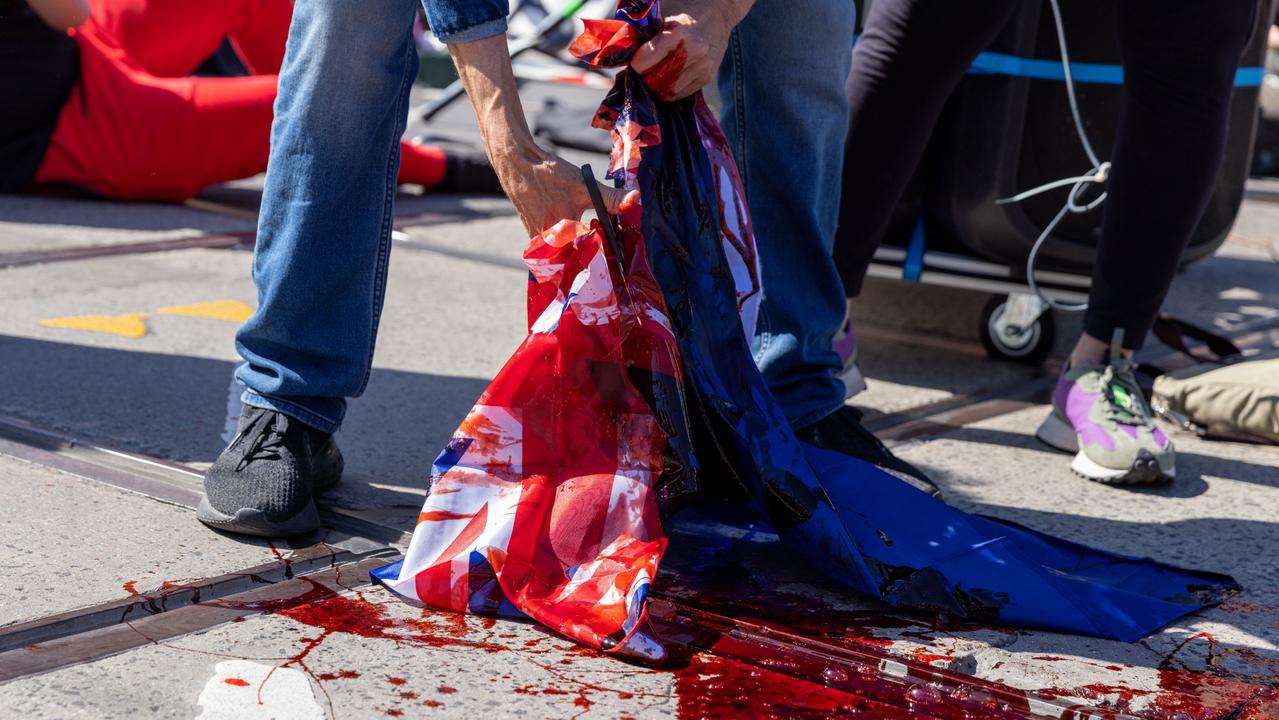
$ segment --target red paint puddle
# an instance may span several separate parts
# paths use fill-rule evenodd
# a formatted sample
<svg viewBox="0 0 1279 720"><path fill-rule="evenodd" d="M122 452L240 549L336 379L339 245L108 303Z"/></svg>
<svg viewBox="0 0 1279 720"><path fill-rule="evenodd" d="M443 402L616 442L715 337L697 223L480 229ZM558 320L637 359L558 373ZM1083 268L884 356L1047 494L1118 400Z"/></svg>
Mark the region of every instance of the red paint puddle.
<svg viewBox="0 0 1279 720"><path fill-rule="evenodd" d="M697 718L848 717L899 718L1024 717L1027 709L1025 693L1014 698L998 690L989 693L886 677L872 669L850 680L846 671L852 666L816 668L784 653L743 655L740 648L727 652L712 646L716 655L698 654L674 676L680 719ZM1200 633L1169 652L1159 670L1159 690L1139 690L1120 684L1095 683L1068 690L1052 688L1035 693L1046 700L1075 698L1099 704L1076 706L1081 710L1118 711L1161 720L1249 720L1279 717L1279 692L1246 680L1224 676L1219 663L1227 655L1254 662L1279 662L1246 648L1220 648L1211 636ZM492 631L496 620L428 611L416 618L391 618L386 606L370 602L360 593L345 597L323 584L303 578L311 586L297 597L235 604L215 600L203 604L280 615L320 631L299 638L300 650L276 667L295 666L320 682L360 677L357 671L314 673L306 664L308 654L335 633L441 648L452 648L493 653L513 648L472 637L477 625ZM698 589L693 602L762 627L842 648L880 655L906 637L926 645L896 652L921 666L955 658L933 652L938 635L987 627L951 624L944 616L929 620L877 613L839 611L816 602L814 598L771 591L745 592L729 583L709 592ZM593 707L592 693L608 693L620 700L632 700L637 694L591 684L562 674L557 668L574 662L568 657L546 665L534 660L537 655L565 651L577 657L598 656L595 650L578 646L564 648L542 642L550 637L524 641L520 654L565 684L561 687L520 687L515 694L569 697L579 716ZM1197 641L1207 642L1206 672L1188 669L1178 655ZM441 709L445 703L402 690L393 696L396 702L420 700L424 708ZM1068 658L1041 654L1035 660L1055 663ZM136 580L122 585L130 595L139 595ZM390 677L387 682L396 687L408 684L406 678ZM162 583L161 591L183 586L179 580ZM456 688L441 685L436 690L445 695L455 694ZM1119 673L1129 665L1096 665ZM396 718L405 711L393 706L384 713ZM226 683L244 687L250 683L232 677ZM973 702L987 709L973 715ZM258 686L259 698L270 675ZM643 672L628 665L626 673ZM281 562L289 562L272 546Z"/></svg>
<svg viewBox="0 0 1279 720"><path fill-rule="evenodd" d="M1159 692L1151 701L1149 708L1162 713L1167 717L1200 719L1205 718L1244 717L1240 707L1256 713L1255 717L1279 717L1279 701L1272 688L1262 687L1249 683L1199 672L1160 669L1159 674Z"/></svg>
<svg viewBox="0 0 1279 720"><path fill-rule="evenodd" d="M675 688L678 700L677 717L681 720L750 720L768 718L822 719L836 716L892 719L919 717L907 709L882 704L851 694L769 670L718 657L698 654L694 657L688 666L676 673Z"/></svg>
<svg viewBox="0 0 1279 720"><path fill-rule="evenodd" d="M954 623L942 616L930 620L920 617L844 611L821 602L822 593L799 595L779 591L754 576L751 568L728 557L715 557L715 563L672 572L677 581L664 584L677 602L701 608L713 608L716 613L833 646L874 653L903 656L925 666L955 659L939 653L937 640L968 631L1005 633L1016 638L1023 635L1012 630ZM1050 688L1032 693L1046 700L1063 699L1062 708L1072 708L1069 697L1093 703L1073 706L1074 710L1120 711L1155 720L1236 720L1264 717L1279 720L1279 690L1266 686L1279 680L1279 660L1247 647L1220 647L1209 635L1194 635L1170 652L1160 652L1159 687L1143 689L1126 686L1126 676L1069 689ZM721 651L717 645L703 645L718 654L746 660L750 665L801 677L821 684L820 669L803 671L783 658L765 662ZM1277 609L1233 598L1220 607L1231 613L1279 613ZM1109 673L1124 673L1134 666L1126 663L1106 664L1102 661L1086 663ZM1227 671L1226 657L1244 667L1258 670L1242 677ZM1047 664L1072 659L1045 653L1032 658ZM1198 646L1195 663L1181 661L1195 643L1207 642L1207 648ZM926 647L918 647L901 647L901 641L915 640ZM884 698L868 689L865 694L881 702ZM1012 704L1022 713L1027 708L1024 701ZM997 661L991 670L1002 668L1004 661ZM1149 671L1132 676L1150 678Z"/></svg>
<svg viewBox="0 0 1279 720"><path fill-rule="evenodd" d="M385 605L370 602L358 591L352 596L339 595L336 590L306 577L301 577L310 586L305 592L293 597L239 603L220 600L208 601L205 605L284 616L304 625L319 629L319 634L297 638L302 645L299 651L271 669L257 688L259 703L262 699L262 690L277 668L296 667L320 683L340 679L359 678L359 672L347 670L317 674L307 664L307 657L329 637L338 633L367 638L382 639L440 648L455 647L488 652L505 651L507 647L488 642L472 640L467 637L473 630L464 616L453 613L438 613L424 612L419 618L398 618L390 616ZM399 687L407 683L405 678L387 677L388 684ZM415 692L396 693L401 700L418 699ZM324 693L332 716L332 702L322 684L319 689ZM426 707L437 707L436 702L427 700ZM399 708L392 708L386 713L403 713ZM492 627L491 619L481 625Z"/></svg>
<svg viewBox="0 0 1279 720"><path fill-rule="evenodd" d="M1122 684L1094 683L1070 689L1055 688L1036 692L1046 699L1073 698L1099 701L1102 708L1160 720L1253 720L1279 718L1279 688L1265 684L1258 684L1256 677L1233 677L1221 667L1221 659L1236 652L1240 648L1222 648L1211 634L1201 633L1187 637L1163 659L1158 670L1158 689L1141 689ZM1178 656L1201 640L1205 646L1204 670L1174 667L1186 662ZM1277 675L1271 674L1262 682L1273 682ZM1118 671L1125 669L1111 664L1107 669Z"/></svg>
<svg viewBox="0 0 1279 720"><path fill-rule="evenodd" d="M248 687L251 683L241 678L235 677L231 677L223 680L225 684L238 687Z"/></svg>

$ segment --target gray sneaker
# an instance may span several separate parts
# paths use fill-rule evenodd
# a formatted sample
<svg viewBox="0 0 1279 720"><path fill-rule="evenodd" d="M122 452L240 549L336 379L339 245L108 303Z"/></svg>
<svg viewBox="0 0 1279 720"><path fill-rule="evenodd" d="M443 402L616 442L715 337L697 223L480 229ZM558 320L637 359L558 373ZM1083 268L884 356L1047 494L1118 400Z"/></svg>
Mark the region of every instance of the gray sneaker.
<svg viewBox="0 0 1279 720"><path fill-rule="evenodd" d="M1071 468L1081 477L1108 484L1146 485L1167 482L1175 477L1175 453L1172 442L1155 424L1152 412L1134 376L1132 360L1120 354L1122 334L1113 339L1110 361L1106 363L1082 363L1064 368L1058 380L1053 399L1053 410L1037 432L1037 438L1049 445L1063 451L1076 453Z"/></svg>
<svg viewBox="0 0 1279 720"><path fill-rule="evenodd" d="M343 467L343 459L331 435L314 429L295 419L276 411L246 406L241 415L238 433L206 473L204 481L205 494L197 510L197 518L210 527L230 532L271 537L285 537L307 533L319 528L319 515L312 495L327 491L339 482Z"/></svg>

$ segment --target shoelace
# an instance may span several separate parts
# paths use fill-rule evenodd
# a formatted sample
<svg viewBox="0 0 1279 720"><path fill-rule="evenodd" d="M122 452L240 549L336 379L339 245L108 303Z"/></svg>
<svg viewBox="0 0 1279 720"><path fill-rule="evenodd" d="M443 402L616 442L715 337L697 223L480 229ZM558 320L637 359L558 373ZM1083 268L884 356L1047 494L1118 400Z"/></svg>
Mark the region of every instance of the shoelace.
<svg viewBox="0 0 1279 720"><path fill-rule="evenodd" d="M1110 348L1110 361L1103 369L1100 381L1107 404L1105 408L1105 418L1125 425L1138 426L1146 426L1152 423L1151 412L1132 371L1134 361L1123 355L1124 330L1121 326L1113 331Z"/></svg>
<svg viewBox="0 0 1279 720"><path fill-rule="evenodd" d="M237 471L241 470L251 462L261 459L279 460L281 456L279 449L283 447L288 425L287 417L281 413L272 413L264 412L248 426L240 437L250 437L249 444L237 465Z"/></svg>
<svg viewBox="0 0 1279 720"><path fill-rule="evenodd" d="M1125 361L1118 364L1114 363L1107 365L1102 372L1100 380L1107 403L1104 414L1109 419L1126 425L1143 426L1151 423L1151 413L1145 402L1144 396L1131 371L1131 363Z"/></svg>

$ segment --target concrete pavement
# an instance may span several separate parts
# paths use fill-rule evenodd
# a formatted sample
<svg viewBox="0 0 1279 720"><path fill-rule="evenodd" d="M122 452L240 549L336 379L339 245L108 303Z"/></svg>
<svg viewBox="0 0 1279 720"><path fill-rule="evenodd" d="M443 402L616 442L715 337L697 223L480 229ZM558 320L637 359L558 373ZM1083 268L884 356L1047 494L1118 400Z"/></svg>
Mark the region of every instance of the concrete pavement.
<svg viewBox="0 0 1279 720"><path fill-rule="evenodd" d="M284 559L297 549L217 535L196 524L191 510L104 485L94 477L110 458L75 454L95 444L199 470L221 450L238 319L256 300L249 274L254 182L211 193L220 206L197 208L0 197L0 414L9 428L27 423L88 444L43 445L27 439L0 446L0 552L7 581L0 589L0 629L64 611L162 593L190 582ZM1041 390L1009 411L901 439L898 451L931 473L956 505L1108 549L1236 575L1245 594L1134 644L997 628L959 627L937 618L897 617L794 566L763 537L745 538L719 561L742 570L730 585L700 586L680 560L679 531L660 590L671 599L735 618L762 618L836 647L865 648L1002 684L1068 705L1105 707L1165 718L1274 717L1279 660L1278 449L1174 436L1180 450L1179 479L1170 487L1133 492L1087 483L1070 474L1067 459L1038 444L1032 432L1047 411ZM877 715L812 683L707 653L672 671L640 668L578 649L528 624L472 619L410 608L348 578L291 606L239 603L243 617L164 637L143 635L91 659L0 684L0 715L15 717L672 717L722 716L748 695L755 714L784 716ZM373 377L366 396L353 404L339 439L348 461L346 480L328 503L343 514L398 531L412 529L430 461L524 333L523 231L503 200L404 196ZM1048 379L1046 370L996 363L981 357L974 332L983 295L875 281L858 308L862 362L871 390L854 400L887 426L920 407L975 398ZM1253 347L1279 347L1278 205L1250 199L1227 247L1179 277L1168 308L1226 332L1266 326ZM169 473L175 486L197 487L189 474L128 463L139 472ZM154 243L191 242L162 252Z"/></svg>

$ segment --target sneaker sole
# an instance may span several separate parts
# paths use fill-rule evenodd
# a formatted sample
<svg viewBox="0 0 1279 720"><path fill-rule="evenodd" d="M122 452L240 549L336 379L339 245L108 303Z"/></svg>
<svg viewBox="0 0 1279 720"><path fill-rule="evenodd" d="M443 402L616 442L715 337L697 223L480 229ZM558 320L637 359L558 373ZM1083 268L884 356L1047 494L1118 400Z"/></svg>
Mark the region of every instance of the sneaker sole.
<svg viewBox="0 0 1279 720"><path fill-rule="evenodd" d="M1164 473L1154 459L1140 459L1130 468L1125 469L1107 468L1095 462L1080 449L1077 435L1072 426L1053 411L1049 415L1036 432L1036 437L1047 445L1059 451L1076 453L1070 467L1076 475L1092 481L1110 485L1152 485L1170 482L1175 478L1175 467Z"/></svg>
<svg viewBox="0 0 1279 720"><path fill-rule="evenodd" d="M1175 479L1175 468L1165 474L1159 467L1157 461L1152 458L1148 460L1138 460L1133 467L1125 470L1117 470L1099 465L1081 451L1077 454L1072 462L1071 467L1075 474L1086 479L1109 485L1127 485L1132 486L1165 484Z"/></svg>
<svg viewBox="0 0 1279 720"><path fill-rule="evenodd" d="M317 530L320 526L320 519L315 503L311 501L297 514L283 521L276 522L269 520L261 510L250 508L241 508L232 515L228 515L217 510L210 505L206 498L202 498L197 509L197 519L208 526L220 530L242 534L265 537L288 537L305 534Z"/></svg>

